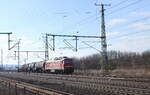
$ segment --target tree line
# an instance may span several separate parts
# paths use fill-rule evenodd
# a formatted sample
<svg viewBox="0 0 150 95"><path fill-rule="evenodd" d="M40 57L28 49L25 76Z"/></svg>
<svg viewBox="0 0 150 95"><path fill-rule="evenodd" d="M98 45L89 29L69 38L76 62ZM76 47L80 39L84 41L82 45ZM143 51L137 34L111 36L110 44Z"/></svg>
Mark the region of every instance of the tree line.
<svg viewBox="0 0 150 95"><path fill-rule="evenodd" d="M145 67L150 66L150 50L146 51L145 51L141 53L132 52L128 52L114 51L109 51L108 54L108 60L109 64L107 64L108 69L113 70L119 68L134 68L132 69L141 68L147 68ZM102 64L102 58L101 54L94 54L89 56L78 58L73 58L73 62L75 67L75 69L83 69L87 70L88 69L100 69Z"/></svg>

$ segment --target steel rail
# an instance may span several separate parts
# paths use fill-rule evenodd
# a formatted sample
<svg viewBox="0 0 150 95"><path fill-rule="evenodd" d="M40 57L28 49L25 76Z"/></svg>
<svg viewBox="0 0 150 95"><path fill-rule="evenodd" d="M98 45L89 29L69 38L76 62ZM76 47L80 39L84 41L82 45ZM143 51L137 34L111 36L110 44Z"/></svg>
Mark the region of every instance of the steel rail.
<svg viewBox="0 0 150 95"><path fill-rule="evenodd" d="M25 88L31 91L32 92L36 91L37 92L43 93L49 95L74 95L69 93L68 93L60 91L59 91L52 89L39 86L27 83L14 80L2 77L0 77L0 82L9 83L9 84L15 86L16 84L18 88Z"/></svg>

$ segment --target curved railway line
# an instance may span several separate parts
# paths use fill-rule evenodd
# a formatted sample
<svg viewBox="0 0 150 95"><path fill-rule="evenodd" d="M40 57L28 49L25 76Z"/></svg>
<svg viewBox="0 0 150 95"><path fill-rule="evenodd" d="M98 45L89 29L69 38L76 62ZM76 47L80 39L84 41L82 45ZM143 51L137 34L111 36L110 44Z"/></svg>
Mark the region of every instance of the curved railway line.
<svg viewBox="0 0 150 95"><path fill-rule="evenodd" d="M89 76L71 75L61 75L51 74L33 73L19 73L13 72L15 73L10 73L2 72L4 73L0 73L0 77L1 76L14 79L27 81L28 79L28 83L30 80L32 83L37 82L45 85L42 86L54 85L52 86L50 86L54 89L60 90L71 93L81 95L87 95L87 92L90 95L99 95L99 93L107 93L101 95L150 95L150 80L148 79L143 79L134 78L132 81L132 78L122 78L104 77L93 77ZM53 86L55 85L56 87ZM70 90L73 89L75 90ZM85 92L86 94L84 94ZM61 89L62 88L64 89ZM83 91L80 91L81 90Z"/></svg>

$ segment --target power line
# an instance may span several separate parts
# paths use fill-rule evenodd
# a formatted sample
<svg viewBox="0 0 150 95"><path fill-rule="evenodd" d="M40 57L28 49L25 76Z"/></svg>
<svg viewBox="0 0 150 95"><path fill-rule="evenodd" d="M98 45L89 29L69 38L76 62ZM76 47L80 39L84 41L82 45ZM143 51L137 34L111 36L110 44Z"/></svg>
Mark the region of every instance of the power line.
<svg viewBox="0 0 150 95"><path fill-rule="evenodd" d="M133 23L145 20L150 19L150 16L147 17L135 20L129 23L129 24L132 23Z"/></svg>
<svg viewBox="0 0 150 95"><path fill-rule="evenodd" d="M91 45L84 41L81 42L91 48L95 49L96 51L101 52L100 50Z"/></svg>
<svg viewBox="0 0 150 95"><path fill-rule="evenodd" d="M137 19L131 22L124 24L123 25L123 26L127 26L133 23L137 22L144 21L148 19L150 19L150 16L146 17L140 19ZM111 30L110 28L109 30Z"/></svg>
<svg viewBox="0 0 150 95"><path fill-rule="evenodd" d="M143 0L138 0L136 1L131 3L123 7L117 9L107 14L111 14L119 11L123 11L121 10L131 6L136 4L140 2L141 1Z"/></svg>
<svg viewBox="0 0 150 95"><path fill-rule="evenodd" d="M140 33L141 33L144 31L136 31L138 32L124 34L116 37L109 38L108 40L117 39L123 37L132 35ZM149 32L150 32L150 29L149 29L145 31L144 32Z"/></svg>
<svg viewBox="0 0 150 95"><path fill-rule="evenodd" d="M130 37L131 35L135 35L139 33L140 33L144 32L142 33L146 32L150 32L150 28L149 30L142 32L144 31L137 31L139 32L125 34L117 37L111 38L108 40L113 39L117 39L122 37ZM148 37L144 37L144 39L150 39L150 37L146 36ZM140 35L139 37L141 37ZM126 39L127 39L128 38L126 38Z"/></svg>
<svg viewBox="0 0 150 95"><path fill-rule="evenodd" d="M96 14L89 16L79 21L80 22L75 23L75 25L80 25L84 22L92 18L93 16L94 18Z"/></svg>
<svg viewBox="0 0 150 95"><path fill-rule="evenodd" d="M126 2L130 0L124 0L116 4L109 8L107 9L111 9L117 7Z"/></svg>
<svg viewBox="0 0 150 95"><path fill-rule="evenodd" d="M96 16L97 17L93 19L92 16L93 18L96 14L97 15L97 13L93 15L92 15L85 18L74 24L73 27L77 27L77 25L80 26L78 25L82 26L80 25L86 25L88 23L85 23L91 19L94 21L95 21L99 18ZM125 8L130 7L130 6L140 2L141 1L143 0L138 0L125 6L121 8L115 10L107 14L111 14L115 12ZM113 8L122 4L130 0L124 0L120 2L110 8L109 9ZM70 29L73 30L73 29L74 28Z"/></svg>
<svg viewBox="0 0 150 95"><path fill-rule="evenodd" d="M132 22L131 23L140 21L145 20L149 18L150 18L150 17L146 17L144 18L140 18L142 19L135 20ZM136 8L132 10L129 10L134 12L135 12L135 11L140 9L141 8L145 7L145 4L144 6ZM149 4L146 4L147 7ZM122 16L121 14L120 16ZM125 23L125 25L126 25L126 24Z"/></svg>
<svg viewBox="0 0 150 95"><path fill-rule="evenodd" d="M89 20L90 24L88 23L82 23L81 25L79 24L77 28L78 30L78 31L83 29L87 29L84 27L86 27L96 22L96 20L97 22L99 18L97 17L91 20ZM97 23L99 23L98 21ZM72 30L73 30L73 29L72 28Z"/></svg>
<svg viewBox="0 0 150 95"><path fill-rule="evenodd" d="M139 7L132 10L133 11L139 10L139 9L144 7L148 5L149 6L148 2L146 5L142 6Z"/></svg>
<svg viewBox="0 0 150 95"><path fill-rule="evenodd" d="M28 58L29 53L45 53L45 51L40 51L36 50L32 51L34 50L27 50L23 51L13 51L15 52L15 56L16 58L16 53L18 52L22 53L26 53L27 58L26 56L27 61L29 57Z"/></svg>
<svg viewBox="0 0 150 95"><path fill-rule="evenodd" d="M127 7L130 7L130 6L138 3L143 0L137 0L138 1L133 2L121 8L115 10L112 12L107 14L111 14L122 9L127 8ZM86 22L87 20L91 19L91 17L93 17L94 15L97 15L97 14L95 14L84 19L83 19L77 23L76 23L76 25L80 25L81 26L81 25L86 25L87 23ZM107 9L110 9L120 5L130 0L124 0L120 2L113 6L113 7ZM95 17L93 21L96 21L98 19L98 17L95 18ZM93 19L93 18L92 18ZM84 22L84 23L83 23Z"/></svg>
<svg viewBox="0 0 150 95"><path fill-rule="evenodd" d="M145 17L140 19L134 20L128 23L122 25L127 26L127 24L128 24L141 21L145 20L150 18L149 16L147 17ZM142 7L139 7L131 11L135 11L139 9L140 8ZM148 5L148 4L147 3L147 5ZM144 5L144 7L145 7L145 6ZM110 30L111 30L111 29L110 28Z"/></svg>
<svg viewBox="0 0 150 95"><path fill-rule="evenodd" d="M68 30L72 30L76 27L79 26L83 25L81 26L88 24L87 21L95 21L99 18L98 17L94 15L98 15L96 14L93 15L91 15L75 23L71 25L70 24L70 29ZM93 19L93 17L94 17L94 18ZM73 27L72 28L72 26L73 26ZM68 28L68 27L67 26L67 28ZM65 27L65 29L66 29L66 28Z"/></svg>
<svg viewBox="0 0 150 95"><path fill-rule="evenodd" d="M91 19L94 21L95 21L100 17L95 16L97 17L93 19L92 17L96 17L94 16L98 14L96 12L96 14L89 16L81 20L73 25L71 26L78 26L76 25L80 26L78 25L82 26L80 25L86 25L88 23L85 23ZM118 3L112 7L110 7L112 8L118 5L118 6L128 1L129 0L124 0ZM99 0L95 1L98 2L98 1ZM73 29L72 27L71 31ZM109 8L109 9L110 9L110 8Z"/></svg>

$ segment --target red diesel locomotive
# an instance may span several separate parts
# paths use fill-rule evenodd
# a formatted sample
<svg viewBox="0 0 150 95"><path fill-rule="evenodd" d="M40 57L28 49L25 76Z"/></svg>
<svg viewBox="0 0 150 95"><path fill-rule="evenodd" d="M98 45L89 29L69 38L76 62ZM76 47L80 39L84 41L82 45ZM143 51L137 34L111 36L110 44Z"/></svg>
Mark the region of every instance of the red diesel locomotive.
<svg viewBox="0 0 150 95"><path fill-rule="evenodd" d="M65 57L61 57L63 58L58 58L52 61L46 61L34 62L27 64L22 65L20 69L20 71L27 72L38 72L43 73L41 72L50 73L61 73L70 74L74 72L74 66L71 58Z"/></svg>

